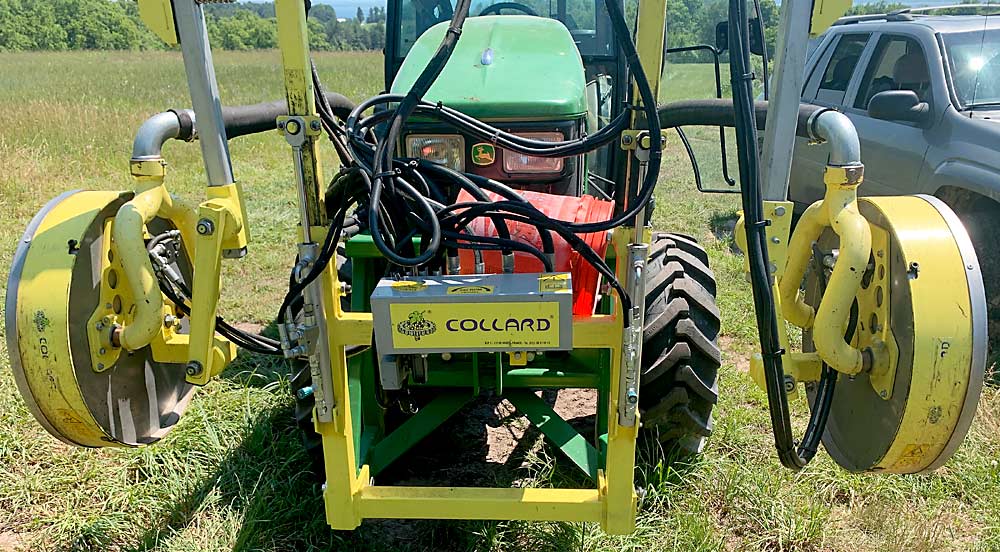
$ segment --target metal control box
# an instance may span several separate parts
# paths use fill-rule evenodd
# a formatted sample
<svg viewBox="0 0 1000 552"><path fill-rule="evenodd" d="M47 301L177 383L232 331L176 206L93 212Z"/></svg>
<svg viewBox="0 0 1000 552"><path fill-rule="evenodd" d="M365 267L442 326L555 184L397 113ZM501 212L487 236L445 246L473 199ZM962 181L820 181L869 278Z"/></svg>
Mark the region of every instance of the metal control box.
<svg viewBox="0 0 1000 552"><path fill-rule="evenodd" d="M446 352L470 352L572 350L572 281L569 273L483 275L414 277L402 279L381 279L371 297L376 343L380 355Z"/></svg>

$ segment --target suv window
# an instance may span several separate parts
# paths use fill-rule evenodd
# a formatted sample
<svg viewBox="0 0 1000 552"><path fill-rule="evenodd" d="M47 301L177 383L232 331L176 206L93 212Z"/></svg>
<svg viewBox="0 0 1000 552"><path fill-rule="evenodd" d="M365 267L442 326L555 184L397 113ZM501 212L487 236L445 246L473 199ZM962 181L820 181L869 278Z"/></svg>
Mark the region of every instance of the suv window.
<svg viewBox="0 0 1000 552"><path fill-rule="evenodd" d="M913 90L922 101L927 101L930 93L930 79L925 55L918 42L911 38L888 35L881 38L867 68L858 92L854 107L866 110L872 97L877 93L889 90Z"/></svg>
<svg viewBox="0 0 1000 552"><path fill-rule="evenodd" d="M861 55L869 39L870 34L846 34L841 36L829 61L820 83L815 99L824 102L835 104L842 104L845 94Z"/></svg>

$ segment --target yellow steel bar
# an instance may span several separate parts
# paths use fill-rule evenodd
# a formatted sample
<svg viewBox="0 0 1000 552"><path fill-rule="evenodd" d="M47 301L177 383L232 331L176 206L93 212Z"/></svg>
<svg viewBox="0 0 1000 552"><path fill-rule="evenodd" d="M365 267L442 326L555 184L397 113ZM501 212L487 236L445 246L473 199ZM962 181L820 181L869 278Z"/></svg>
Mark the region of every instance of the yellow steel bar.
<svg viewBox="0 0 1000 552"><path fill-rule="evenodd" d="M602 520L602 502L598 489L483 488L443 487L404 487L368 486L361 489L358 498L362 517L369 518L514 520L586 522L597 522Z"/></svg>
<svg viewBox="0 0 1000 552"><path fill-rule="evenodd" d="M638 3L636 38L636 49L639 55L642 68L647 77L654 99L658 99L664 51L666 8L666 0L643 0ZM637 107L641 103L637 86L633 85L634 103ZM637 120L634 118L642 112L633 111L633 124Z"/></svg>
<svg viewBox="0 0 1000 552"><path fill-rule="evenodd" d="M619 405L624 329L620 318L615 317L615 325L607 328L609 356L611 360L607 406L608 434L606 465L600 477L604 509L601 527L610 534L630 534L635 528L637 498L634 489L635 444L641 420L637 411L635 423L630 427L619 424ZM626 282L629 265L628 243L633 234L629 228L618 228L612 234L612 244L616 252L616 270L618 281ZM623 316L620 303L615 302L615 311L618 316ZM643 229L635 229L638 234Z"/></svg>
<svg viewBox="0 0 1000 552"><path fill-rule="evenodd" d="M288 111L288 115L316 116L315 92L311 75L311 60L308 47L308 32L306 19L305 4L298 0L276 0L277 34L279 49L281 53ZM322 192L323 180L319 153L316 140L311 136L302 147L302 173L305 190L305 208L312 226L325 226L326 221Z"/></svg>
<svg viewBox="0 0 1000 552"><path fill-rule="evenodd" d="M607 349L621 346L621 321L617 316L607 315L596 315L592 316L578 316L573 319L573 347L579 349Z"/></svg>

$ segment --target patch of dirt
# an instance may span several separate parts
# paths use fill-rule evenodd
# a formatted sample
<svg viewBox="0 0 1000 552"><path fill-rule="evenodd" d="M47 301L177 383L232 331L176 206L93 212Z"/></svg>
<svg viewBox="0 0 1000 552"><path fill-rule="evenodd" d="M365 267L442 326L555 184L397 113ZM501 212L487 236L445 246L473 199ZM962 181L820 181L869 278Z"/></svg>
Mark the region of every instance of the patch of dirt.
<svg viewBox="0 0 1000 552"><path fill-rule="evenodd" d="M739 371L745 373L749 373L750 365L750 357L752 351L738 344L736 340L729 336L723 335L719 337L719 345L723 355L724 362L730 363Z"/></svg>
<svg viewBox="0 0 1000 552"><path fill-rule="evenodd" d="M0 532L0 552L20 552L26 550L26 540L22 534L11 532Z"/></svg>

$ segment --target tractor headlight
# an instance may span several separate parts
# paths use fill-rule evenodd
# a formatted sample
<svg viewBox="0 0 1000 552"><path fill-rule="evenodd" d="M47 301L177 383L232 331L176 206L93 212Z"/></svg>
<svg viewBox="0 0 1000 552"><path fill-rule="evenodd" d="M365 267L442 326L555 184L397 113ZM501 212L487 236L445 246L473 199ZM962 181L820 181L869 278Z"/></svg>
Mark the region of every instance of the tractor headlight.
<svg viewBox="0 0 1000 552"><path fill-rule="evenodd" d="M502 154L504 171L510 174L527 173L557 173L563 170L563 159L538 157L516 153L505 149ZM519 136L530 139L552 142L556 142L564 140L563 134L559 132L525 132L523 133L515 133Z"/></svg>
<svg viewBox="0 0 1000 552"><path fill-rule="evenodd" d="M408 157L422 158L435 163L446 166L457 171L464 171L465 145L463 136L457 135L408 135L406 139L406 148Z"/></svg>

